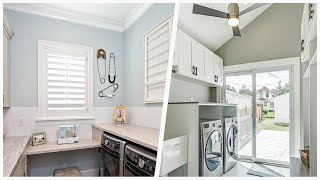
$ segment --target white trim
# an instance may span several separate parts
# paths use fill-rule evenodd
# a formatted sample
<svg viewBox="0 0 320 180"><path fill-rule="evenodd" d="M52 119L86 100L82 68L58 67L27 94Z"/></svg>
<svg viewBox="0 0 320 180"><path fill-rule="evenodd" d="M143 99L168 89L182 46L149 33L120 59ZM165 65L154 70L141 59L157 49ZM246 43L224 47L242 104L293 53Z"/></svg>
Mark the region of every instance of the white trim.
<svg viewBox="0 0 320 180"><path fill-rule="evenodd" d="M303 122L300 115L301 114L300 103L300 76L301 78L300 69L300 57L290 57L292 58L287 58L275 60L270 60L258 62L242 64L233 65L229 66L224 66L224 74L229 74L245 72L252 71L256 72L263 71L276 67L282 68L283 67L292 67L292 74L291 84L293 85L292 90L292 106L291 113L293 118L290 125L290 149L294 149L290 153L290 157L300 157L299 153L299 149L304 148L304 134L300 128ZM294 137L300 137L298 138L292 138Z"/></svg>
<svg viewBox="0 0 320 180"><path fill-rule="evenodd" d="M11 39L14 34L14 33L11 26L9 22L6 14L4 10L3 15L3 30L8 38L9 39Z"/></svg>
<svg viewBox="0 0 320 180"><path fill-rule="evenodd" d="M47 110L48 109L47 104L47 94L45 86L42 82L47 82L46 68L44 68L46 65L44 60L46 52L48 48L63 49L83 52L87 54L87 58L88 63L87 70L87 83L88 83L86 88L87 92L87 113L81 118L84 119L92 119L93 103L93 48L91 47L81 46L70 44L55 42L42 40L38 40L38 106L40 114L40 118L37 120L51 120L66 119L70 120L75 118L74 116L70 116L62 118L58 116L56 117L48 117ZM82 119L78 116L77 116L76 119Z"/></svg>
<svg viewBox="0 0 320 180"><path fill-rule="evenodd" d="M37 3L7 3L3 5L5 9L31 14L45 17L50 18L66 21L75 23L104 29L120 32L124 31L128 28L140 17L154 4L148 3L140 4L135 8L130 11L127 16L124 20L124 22L120 22L100 17L90 16L59 9L59 8L50 7L45 4Z"/></svg>
<svg viewBox="0 0 320 180"><path fill-rule="evenodd" d="M47 121L57 121L72 120L94 120L95 118L95 116L71 116L63 117L65 116L60 117L56 116L58 117L52 117L42 118L38 118L37 117L36 122Z"/></svg>

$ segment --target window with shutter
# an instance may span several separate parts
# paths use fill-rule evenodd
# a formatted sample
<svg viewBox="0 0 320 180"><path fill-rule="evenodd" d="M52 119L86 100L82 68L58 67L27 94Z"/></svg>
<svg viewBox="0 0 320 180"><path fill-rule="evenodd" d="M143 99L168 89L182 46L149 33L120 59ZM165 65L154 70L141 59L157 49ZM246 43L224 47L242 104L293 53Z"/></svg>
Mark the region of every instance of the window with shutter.
<svg viewBox="0 0 320 180"><path fill-rule="evenodd" d="M71 116L80 116L89 115L92 108L92 96L90 91L92 88L92 75L90 58L92 62L92 48L45 41L39 41L39 106L42 111L43 118Z"/></svg>

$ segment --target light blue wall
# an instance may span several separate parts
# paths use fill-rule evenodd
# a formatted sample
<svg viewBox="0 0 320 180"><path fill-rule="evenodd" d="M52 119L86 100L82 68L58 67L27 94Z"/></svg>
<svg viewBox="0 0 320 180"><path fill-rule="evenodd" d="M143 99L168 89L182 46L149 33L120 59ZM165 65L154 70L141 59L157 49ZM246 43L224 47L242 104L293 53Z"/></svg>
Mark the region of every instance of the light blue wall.
<svg viewBox="0 0 320 180"><path fill-rule="evenodd" d="M162 106L162 103L152 104L144 104L144 51L143 46L145 33L150 30L174 12L174 4L165 3L161 4L155 4L128 29L124 33L124 41L125 63L124 67L125 95L125 101L128 106Z"/></svg>
<svg viewBox="0 0 320 180"><path fill-rule="evenodd" d="M11 94L12 106L19 107L33 107L37 106L38 102L37 98L38 94L37 73L38 75L37 64L37 50L38 40L43 40L54 41L73 44L93 47L94 53L101 48L105 49L107 53L114 52L116 56L117 74L117 81L120 86L117 92L118 96L117 95L113 98L102 98L98 97L98 92L108 85L100 85L97 70L96 60L94 57L94 106L114 106L118 104L124 104L124 82L123 78L125 71L123 71L124 60L123 53L123 33L105 30L62 21L13 11L7 11L8 17L14 31L14 35L11 42Z"/></svg>
<svg viewBox="0 0 320 180"><path fill-rule="evenodd" d="M8 10L6 12L15 34L11 41L11 98L13 107L35 107L38 103L38 86L37 82L38 76L38 56L37 52L38 40L44 40L60 42L93 47L95 55L97 49L104 48L107 53L114 52L116 56L117 76L117 81L120 86L114 98L102 98L98 97L98 92L110 84L101 85L99 81L95 56L93 61L94 69L94 106L105 106L110 107L121 104L128 106L162 106L162 103L147 105L144 104L144 59L143 46L144 34L150 30L174 12L174 4L162 3L164 4L155 4L148 10L130 27L124 32L117 32L101 29L86 26L68 22Z"/></svg>

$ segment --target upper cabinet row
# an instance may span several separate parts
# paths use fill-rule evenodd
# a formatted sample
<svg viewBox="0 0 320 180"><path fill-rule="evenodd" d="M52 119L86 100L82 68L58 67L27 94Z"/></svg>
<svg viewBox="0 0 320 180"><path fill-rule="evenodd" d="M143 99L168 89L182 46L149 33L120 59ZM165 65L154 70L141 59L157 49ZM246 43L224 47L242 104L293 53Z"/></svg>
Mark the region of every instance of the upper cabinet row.
<svg viewBox="0 0 320 180"><path fill-rule="evenodd" d="M304 8L302 20L301 29L301 62L307 62L311 63L311 59L312 61L315 54L316 56L317 42L317 4L315 3L306 3L305 5L304 3Z"/></svg>
<svg viewBox="0 0 320 180"><path fill-rule="evenodd" d="M210 87L219 87L223 86L223 60L218 56L212 52L195 40L182 31L183 30L178 29L176 39L175 55L173 65L173 72L179 76L186 77L187 80L195 80Z"/></svg>

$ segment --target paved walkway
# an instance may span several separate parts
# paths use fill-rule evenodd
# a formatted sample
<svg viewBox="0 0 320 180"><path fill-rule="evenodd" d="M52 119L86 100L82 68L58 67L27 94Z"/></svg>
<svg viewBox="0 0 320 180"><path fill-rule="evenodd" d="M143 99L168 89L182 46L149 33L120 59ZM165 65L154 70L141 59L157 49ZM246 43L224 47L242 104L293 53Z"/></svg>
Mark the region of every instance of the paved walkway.
<svg viewBox="0 0 320 180"><path fill-rule="evenodd" d="M257 147L256 151L257 156L256 157L260 159L265 159L270 160L281 161L287 164L289 164L289 132L287 131L281 131L265 130L261 130L257 135ZM240 155L252 156L252 140L251 140L240 150L239 151L239 155L242 156Z"/></svg>

